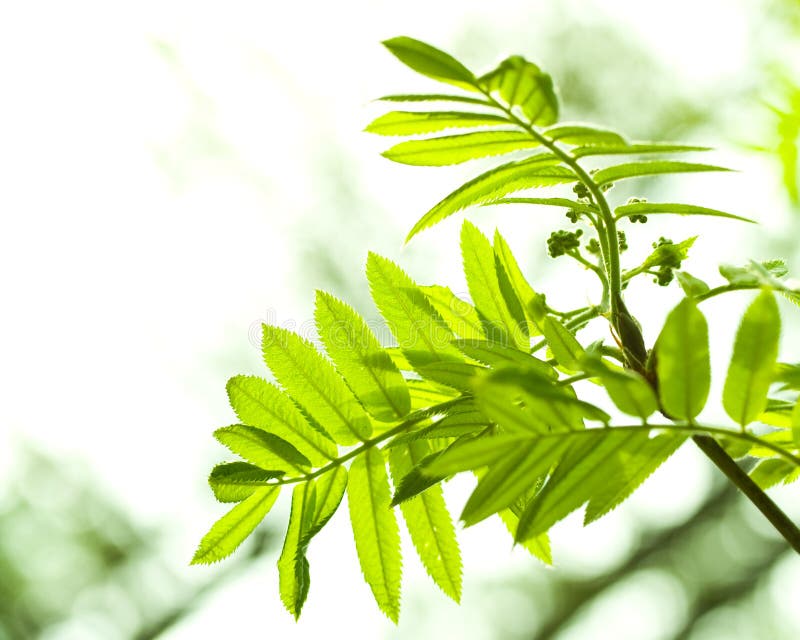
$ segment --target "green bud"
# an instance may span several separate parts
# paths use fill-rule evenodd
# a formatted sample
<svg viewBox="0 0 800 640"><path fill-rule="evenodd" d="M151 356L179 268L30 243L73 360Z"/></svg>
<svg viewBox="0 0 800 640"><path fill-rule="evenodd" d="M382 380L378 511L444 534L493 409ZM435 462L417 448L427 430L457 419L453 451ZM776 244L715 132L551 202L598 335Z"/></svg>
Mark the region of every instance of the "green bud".
<svg viewBox="0 0 800 640"><path fill-rule="evenodd" d="M573 232L565 230L554 231L547 240L548 252L551 257L555 258L575 250L579 248L580 244L579 239L583 232L579 229Z"/></svg>
<svg viewBox="0 0 800 640"><path fill-rule="evenodd" d="M592 254L599 255L601 251L600 244L596 238L591 238L585 246L585 247L588 252Z"/></svg>
<svg viewBox="0 0 800 640"><path fill-rule="evenodd" d="M618 237L618 241L619 251L623 252L628 249L627 239L624 231L618 231L617 233Z"/></svg>

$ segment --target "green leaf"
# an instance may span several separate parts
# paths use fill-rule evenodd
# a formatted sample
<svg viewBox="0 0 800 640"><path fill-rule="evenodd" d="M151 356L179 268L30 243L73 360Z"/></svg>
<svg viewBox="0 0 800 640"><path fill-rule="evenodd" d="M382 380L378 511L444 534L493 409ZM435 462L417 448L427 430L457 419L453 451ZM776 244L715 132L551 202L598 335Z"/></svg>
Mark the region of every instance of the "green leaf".
<svg viewBox="0 0 800 640"><path fill-rule="evenodd" d="M541 335L541 330L538 325L536 315L534 311L537 294L526 280L509 246L497 229L494 238L494 249L496 261L500 264L497 268L498 278L503 285L502 274L507 276L508 282L522 308L524 315L528 322L528 335ZM511 296L505 296L508 300Z"/></svg>
<svg viewBox="0 0 800 640"><path fill-rule="evenodd" d="M504 345L484 340L457 340L453 343L466 355L471 358L497 368L511 365L531 369L540 375L554 379L558 377L557 371L549 364L532 356L528 352Z"/></svg>
<svg viewBox="0 0 800 640"><path fill-rule="evenodd" d="M485 334L479 317L476 310L472 305L456 296L449 288L436 285L419 287L425 296L455 335L470 339L482 339Z"/></svg>
<svg viewBox="0 0 800 640"><path fill-rule="evenodd" d="M306 473L311 466L310 461L297 450L294 446L282 439L259 428L242 425L234 425L217 429L214 433L215 438L233 452L241 456L252 463L266 470L287 470L292 469L300 473Z"/></svg>
<svg viewBox="0 0 800 640"><path fill-rule="evenodd" d="M584 523L589 524L611 511L625 500L662 464L679 448L686 438L682 434L664 433L654 438L641 440L641 449L626 448L619 451L613 460L616 469L610 476L610 482L600 486L587 505Z"/></svg>
<svg viewBox="0 0 800 640"><path fill-rule="evenodd" d="M341 445L351 445L370 437L372 427L369 419L361 405L328 360L309 342L292 332L282 328L263 325L263 339L262 348L264 359L278 381L294 399L304 406L308 413L328 431Z"/></svg>
<svg viewBox="0 0 800 640"><path fill-rule="evenodd" d="M470 470L477 469L494 463L510 455L520 447L530 441L529 435L509 435L487 436L457 441L421 468L425 476L432 477L443 477Z"/></svg>
<svg viewBox="0 0 800 640"><path fill-rule="evenodd" d="M560 161L550 153L540 153L529 158L504 164L481 174L458 188L443 199L425 214L414 226L406 239L406 243L419 232L436 224L453 214L467 207L482 204L521 190L574 182L578 179L571 170L562 166L553 166Z"/></svg>
<svg viewBox="0 0 800 640"><path fill-rule="evenodd" d="M486 429L489 425L489 420L479 411L472 410L448 415L434 423L417 430L397 436L386 446L391 447L403 445L419 440L423 440L456 438L467 435L474 435Z"/></svg>
<svg viewBox="0 0 800 640"><path fill-rule="evenodd" d="M396 102L410 102L414 103L421 102L454 102L474 104L485 106L493 106L490 102L484 99L475 97L444 94L400 94L396 95L388 95L377 99L381 101Z"/></svg>
<svg viewBox="0 0 800 640"><path fill-rule="evenodd" d="M317 291L315 317L320 337L329 355L353 392L372 416L384 422L396 420L406 415L410 409L410 399L404 379L390 357L382 348L365 321L348 305L326 293Z"/></svg>
<svg viewBox="0 0 800 640"><path fill-rule="evenodd" d="M289 522L282 550L277 564L279 575L279 590L281 599L285 607L297 620L308 594L310 583L309 563L306 558L306 546L304 539L312 523L316 497L315 486L310 483L297 484L293 491Z"/></svg>
<svg viewBox="0 0 800 640"><path fill-rule="evenodd" d="M728 415L743 427L753 421L767 407L767 394L771 383L778 353L778 344L780 333L780 314L773 292L765 289L755 299L745 312L736 335L733 353L723 391L723 405Z"/></svg>
<svg viewBox="0 0 800 640"><path fill-rule="evenodd" d="M412 541L426 570L437 586L456 602L460 602L462 568L460 552L453 523L445 503L441 486L435 485L415 497L401 503L400 507ZM389 453L389 464L395 484L404 477L430 453L430 447L422 441L392 448Z"/></svg>
<svg viewBox="0 0 800 640"><path fill-rule="evenodd" d="M624 145L604 144L576 147L571 150L572 155L576 158L592 156L613 155L627 155L650 154L668 153L701 152L711 150L707 147L657 142L636 142Z"/></svg>
<svg viewBox="0 0 800 640"><path fill-rule="evenodd" d="M732 219L755 224L755 221L744 217L718 210L694 205L669 203L638 202L619 206L615 209L616 217L621 218L633 215L672 214L685 215L697 215L719 217Z"/></svg>
<svg viewBox="0 0 800 640"><path fill-rule="evenodd" d="M238 461L216 465L212 470L208 480L211 488L217 500L221 502L239 502L253 494L255 490L266 485L269 480L277 478L283 475L283 471L269 471L245 462Z"/></svg>
<svg viewBox="0 0 800 640"><path fill-rule="evenodd" d="M796 447L800 448L800 399L795 404L795 405L792 411L791 418L791 425L793 441Z"/></svg>
<svg viewBox="0 0 800 640"><path fill-rule="evenodd" d="M247 498L235 506L214 524L210 530L203 538L190 564L209 564L223 559L228 556L244 541L267 514L277 498L279 491L279 486L259 487Z"/></svg>
<svg viewBox="0 0 800 640"><path fill-rule="evenodd" d="M612 401L619 410L627 414L645 419L657 410L658 402L653 390L647 381L638 373L611 365L599 359L595 360L583 359L583 366L586 370L599 377Z"/></svg>
<svg viewBox="0 0 800 640"><path fill-rule="evenodd" d="M394 622L398 620L400 604L401 558L399 530L394 513L390 508L391 496L383 455L378 449L370 448L355 459L351 467L347 490L350 515L355 542L361 568L366 581L369 585L380 609Z"/></svg>
<svg viewBox="0 0 800 640"><path fill-rule="evenodd" d="M559 107L558 100L551 76L540 69L537 65L526 60L520 56L512 56L501 62L496 69L481 77L478 82L490 92L498 94L510 108L518 107L531 124L542 126L550 125L558 119Z"/></svg>
<svg viewBox="0 0 800 640"><path fill-rule="evenodd" d="M708 326L705 318L691 299L685 297L668 316L655 345L659 392L662 404L667 414L674 419L693 420L703 408L707 400L710 384L710 360L708 342Z"/></svg>
<svg viewBox="0 0 800 640"><path fill-rule="evenodd" d="M519 303L516 299L510 305L502 292L497 270L494 251L488 239L470 221L464 221L461 233L461 245L466 279L470 293L483 323L485 333L492 341L515 346L519 348L529 348L529 338L527 332L527 323L521 313Z"/></svg>
<svg viewBox="0 0 800 640"><path fill-rule="evenodd" d="M648 269L652 267L658 267L663 265L672 266L677 262L681 262L688 258L688 252L698 237L696 235L678 243L668 243L657 246L651 254L646 258L641 267L643 269Z"/></svg>
<svg viewBox="0 0 800 640"><path fill-rule="evenodd" d="M418 410L437 405L455 398L460 394L456 391L448 386L441 385L429 380L419 380L409 379L407 382L411 399L412 410Z"/></svg>
<svg viewBox="0 0 800 640"><path fill-rule="evenodd" d="M484 206L498 205L503 204L526 204L550 206L555 207L573 209L580 212L597 213L597 208L593 205L559 197L543 198L511 197L513 198L501 198L487 202Z"/></svg>
<svg viewBox="0 0 800 640"><path fill-rule="evenodd" d="M457 164L471 160L490 156L494 156L537 147L540 143L524 132L499 130L501 131L485 131L402 142L383 152L382 156L399 163L418 166L443 166Z"/></svg>
<svg viewBox="0 0 800 640"><path fill-rule="evenodd" d="M463 362L463 357L451 344L454 336L440 316L416 284L394 263L371 252L368 258L366 272L375 304L388 323L404 354L412 365L416 367L445 360Z"/></svg>
<svg viewBox="0 0 800 640"><path fill-rule="evenodd" d="M800 364L778 363L775 370L774 381L782 383L781 390L800 390Z"/></svg>
<svg viewBox="0 0 800 640"><path fill-rule="evenodd" d="M614 472L622 465L620 461L627 450L637 450L648 436L646 430L636 431L609 428L575 432L561 436L561 440L571 440L573 444L568 453L564 456L547 482L521 515L517 533L517 540L522 541L541 534L589 500L608 483L613 481Z"/></svg>
<svg viewBox="0 0 800 640"><path fill-rule="evenodd" d="M553 563L549 537L547 533L543 533L538 536L531 538L520 543L529 553L539 560L547 565L552 565ZM511 535L515 539L517 534L519 518L511 509L504 509L498 514Z"/></svg>
<svg viewBox="0 0 800 640"><path fill-rule="evenodd" d="M607 145L611 146L615 145L624 146L628 144L626 139L620 134L611 130L596 127L591 125L564 123L547 128L543 132L544 135L552 140L571 145L587 145L591 146L600 145Z"/></svg>
<svg viewBox="0 0 800 640"><path fill-rule="evenodd" d="M601 186L623 179L651 175L719 171L731 171L727 168L704 164L662 160L663 161L634 162L612 166L598 171L593 176L594 181Z"/></svg>
<svg viewBox="0 0 800 640"><path fill-rule="evenodd" d="M461 391L468 392L472 391L472 382L476 375L480 374L486 368L480 366L459 362L442 361L426 364L416 368L423 377L454 388Z"/></svg>
<svg viewBox="0 0 800 640"><path fill-rule="evenodd" d="M793 481L793 474L797 471L797 467L790 462L781 458L770 458L761 461L749 474L752 480L762 489L768 489L781 482Z"/></svg>
<svg viewBox="0 0 800 640"><path fill-rule="evenodd" d="M313 517L305 539L306 543L324 527L337 510L342 500L347 485L348 477L347 470L341 466L337 466L332 470L325 473L314 481L316 494Z"/></svg>
<svg viewBox="0 0 800 640"><path fill-rule="evenodd" d="M471 112L444 111L430 112L406 111L392 111L378 117L365 127L365 131L374 134L388 136L407 136L432 133L455 128L472 128L489 126L508 125L508 121L501 116Z"/></svg>
<svg viewBox="0 0 800 640"><path fill-rule="evenodd" d="M227 388L230 403L242 423L263 429L291 443L310 460L314 467L318 467L337 457L337 448L333 441L312 427L288 395L265 380L252 376L235 376L228 381Z"/></svg>
<svg viewBox="0 0 800 640"><path fill-rule="evenodd" d="M382 42L387 49L404 64L419 73L438 81L450 84L472 91L479 91L474 75L462 64L450 55L436 48L421 41L405 36L398 36Z"/></svg>
<svg viewBox="0 0 800 640"><path fill-rule="evenodd" d="M552 438L530 439L526 442L521 442L516 449L489 466L489 470L481 477L476 488L470 496L460 516L466 526L470 526L508 507L538 483L541 477L546 475L572 443L570 439L566 438Z"/></svg>
<svg viewBox="0 0 800 640"><path fill-rule="evenodd" d="M684 271L675 271L675 274L680 285L687 297L696 297L707 293L710 289L707 283L699 279Z"/></svg>
<svg viewBox="0 0 800 640"><path fill-rule="evenodd" d="M561 323L552 316L546 316L542 325L542 330L553 355L560 365L569 371L581 371L581 362L584 352L583 348L571 332Z"/></svg>

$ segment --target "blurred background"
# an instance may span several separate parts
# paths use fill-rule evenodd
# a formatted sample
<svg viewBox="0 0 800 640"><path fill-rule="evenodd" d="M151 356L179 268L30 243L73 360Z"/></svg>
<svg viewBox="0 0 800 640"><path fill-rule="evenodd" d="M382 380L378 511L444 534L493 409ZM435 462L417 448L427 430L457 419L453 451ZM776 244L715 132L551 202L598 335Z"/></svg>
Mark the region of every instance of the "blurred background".
<svg viewBox="0 0 800 640"><path fill-rule="evenodd" d="M641 139L690 141L718 147L710 160L740 169L737 174L642 181L616 193L705 204L761 220L759 229L721 222L653 221L636 229L646 247L661 234L677 240L701 233L686 270L714 282L716 263L783 257L800 274L800 2L796 0L674 0L669 3L604 0L404 2L341 0L337 3L32 1L0 4L0 300L0 640L190 639L247 633L254 637L295 638L635 639L800 638L800 559L688 444L630 501L586 530L572 517L554 532L555 570L512 548L500 525L489 523L461 532L465 570L463 605L457 607L432 587L407 544L402 619L397 628L382 617L360 575L344 509L310 549L313 587L297 625L280 605L275 565L289 508L284 500L232 559L212 567L188 567L196 542L223 510L204 483L211 465L227 457L210 432L233 421L223 384L238 372L265 375L257 344L262 320L308 332L315 287L329 290L375 319L362 269L369 248L397 260L419 281L465 289L456 242L460 214L403 248L405 232L433 203L478 170L473 166L429 170L395 165L378 156L387 143L361 131L382 109L371 100L386 93L421 92L434 86L400 65L378 43L394 35L411 35L449 51L480 73L515 52L550 70L560 87L565 119L595 121ZM583 306L591 290L583 272L554 271L544 241L565 219L488 208L467 215L486 232L500 226L534 283L556 307ZM712 324L712 351L723 371L737 319L750 297L743 293L715 299L705 309ZM629 298L652 343L665 313L682 295L675 284L665 293L646 280L632 286ZM782 359L798 360L798 313L787 307ZM781 487L771 494L797 521L800 510L796 487ZM448 489L457 503L466 488L452 482ZM710 405L708 420L723 414Z"/></svg>

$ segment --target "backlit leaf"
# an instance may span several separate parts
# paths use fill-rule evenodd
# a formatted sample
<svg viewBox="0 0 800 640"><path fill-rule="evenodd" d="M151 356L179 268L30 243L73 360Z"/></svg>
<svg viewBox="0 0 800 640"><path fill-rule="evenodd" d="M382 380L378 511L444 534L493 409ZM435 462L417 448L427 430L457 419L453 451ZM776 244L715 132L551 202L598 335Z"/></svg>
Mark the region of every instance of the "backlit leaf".
<svg viewBox="0 0 800 640"><path fill-rule="evenodd" d="M399 530L394 512L390 509L391 495L383 454L375 448L370 448L355 459L350 469L347 493L352 528L361 569L379 607L393 622L397 622L400 608L401 558Z"/></svg>
<svg viewBox="0 0 800 640"><path fill-rule="evenodd" d="M611 130L596 127L592 125L579 124L575 123L561 123L543 130L543 134L554 141L560 142L571 145L627 145L626 139L620 134Z"/></svg>
<svg viewBox="0 0 800 640"><path fill-rule="evenodd" d="M686 298L669 313L655 346L660 399L669 417L676 419L693 420L703 408L707 400L710 384L710 360L708 342L708 326L705 318L690 298Z"/></svg>
<svg viewBox="0 0 800 640"><path fill-rule="evenodd" d="M525 159L504 164L480 175L461 186L443 199L425 214L414 226L406 238L406 242L421 231L434 225L464 208L485 203L524 189L549 186L566 183L574 182L578 179L571 170L562 166L555 166L560 161L550 153L541 153Z"/></svg>
<svg viewBox="0 0 800 640"><path fill-rule="evenodd" d="M466 90L477 91L476 80L473 74L462 64L450 55L436 48L421 41L405 36L401 36L386 40L382 43L391 53L407 66L421 74L436 80L454 85Z"/></svg>
<svg viewBox="0 0 800 640"><path fill-rule="evenodd" d="M391 160L404 164L422 166L443 166L457 164L471 160L490 156L494 156L537 147L540 143L524 132L500 130L502 131L485 131L402 142L381 154Z"/></svg>
<svg viewBox="0 0 800 640"><path fill-rule="evenodd" d="M622 205L616 208L615 211L617 218L627 217L633 215L673 214L684 215L698 215L728 218L755 224L755 221L744 217L718 210L694 205L669 203L638 202Z"/></svg>
<svg viewBox="0 0 800 640"><path fill-rule="evenodd" d="M474 307L454 294L449 288L436 285L419 287L424 294L454 334L463 338L476 339L482 339L485 335L480 319Z"/></svg>
<svg viewBox="0 0 800 640"><path fill-rule="evenodd" d="M387 353L382 348L365 321L348 305L328 294L317 291L315 317L320 337L329 355L353 392L373 417L384 422L401 418L409 412L410 400L405 381Z"/></svg>
<svg viewBox="0 0 800 640"><path fill-rule="evenodd" d="M658 161L636 162L617 165L602 169L596 172L593 177L594 181L599 185L605 185L623 179L644 176L663 174L689 173L694 172L731 171L727 168L704 164L662 160Z"/></svg>
<svg viewBox="0 0 800 640"><path fill-rule="evenodd" d="M208 480L216 499L222 502L238 502L245 499L254 493L257 488L265 486L269 480L280 477L284 472L266 470L245 462L237 461L217 465L213 468Z"/></svg>
<svg viewBox="0 0 800 640"><path fill-rule="evenodd" d="M462 569L460 552L453 523L445 503L441 486L435 485L414 497L401 503L400 507L412 541L427 572L444 593L457 602L461 599L461 573ZM426 442L420 441L392 448L389 453L389 462L395 484L432 452Z"/></svg>
<svg viewBox="0 0 800 640"><path fill-rule="evenodd" d="M481 77L478 82L491 93L496 94L511 108L518 107L532 125L547 126L558 120L559 107L558 100L551 76L543 71L536 65L519 56L511 56L503 61L496 69Z"/></svg>
<svg viewBox="0 0 800 640"><path fill-rule="evenodd" d="M203 538L190 564L209 564L223 559L228 556L244 541L267 514L277 498L279 491L279 486L257 488L248 498L235 506L214 524L210 530Z"/></svg>
<svg viewBox="0 0 800 640"><path fill-rule="evenodd" d="M233 452L241 456L252 463L266 470L294 470L300 473L305 473L311 466L311 462L289 443L276 436L258 428L241 425L234 425L217 429L214 433L215 438Z"/></svg>
<svg viewBox="0 0 800 640"><path fill-rule="evenodd" d="M314 485L310 483L297 484L293 491L289 522L281 554L277 563L279 575L279 589L281 600L289 612L298 620L303 605L307 597L310 585L309 563L306 558L306 545L304 539L311 525L314 512L316 494Z"/></svg>
<svg viewBox="0 0 800 640"><path fill-rule="evenodd" d="M508 125L508 121L501 116L471 112L449 111L426 112L410 111L393 111L380 116L367 125L365 131L370 133L387 136L407 136L431 133L456 128L470 128Z"/></svg>
<svg viewBox="0 0 800 640"><path fill-rule="evenodd" d="M370 437L372 429L370 421L361 405L328 360L322 356L312 344L298 335L283 328L263 324L263 335L262 350L265 362L280 383L294 399L298 401L340 444L350 445Z"/></svg>
<svg viewBox="0 0 800 640"><path fill-rule="evenodd" d="M776 300L771 291L765 289L756 298L746 311L737 332L732 356L723 392L723 406L730 417L743 427L753 421L767 407L767 394L772 381L778 353L778 344L780 333L780 315Z"/></svg>

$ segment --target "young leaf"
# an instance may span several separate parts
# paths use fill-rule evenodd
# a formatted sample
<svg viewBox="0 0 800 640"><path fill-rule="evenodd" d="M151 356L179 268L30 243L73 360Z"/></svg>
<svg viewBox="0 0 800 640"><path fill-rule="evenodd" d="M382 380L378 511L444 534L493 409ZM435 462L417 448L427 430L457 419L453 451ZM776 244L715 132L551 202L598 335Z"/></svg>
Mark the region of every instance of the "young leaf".
<svg viewBox="0 0 800 640"><path fill-rule="evenodd" d="M673 161L662 161L636 162L617 165L597 171L593 177L595 182L602 186L623 179L650 175L718 171L730 171L730 169L712 165Z"/></svg>
<svg viewBox="0 0 800 640"><path fill-rule="evenodd" d="M761 461L749 474L751 478L759 487L766 490L781 482L787 483L795 479L793 476L797 471L797 467L790 462L781 458L770 458Z"/></svg>
<svg viewBox="0 0 800 640"><path fill-rule="evenodd" d="M546 316L542 325L542 330L549 346L555 358L561 366L570 371L581 371L581 362L584 352L583 348L571 332L562 324L552 316Z"/></svg>
<svg viewBox="0 0 800 640"><path fill-rule="evenodd" d="M486 172L469 181L448 195L427 212L414 226L406 238L406 242L421 231L434 225L464 208L485 203L524 189L541 187L573 182L577 180L576 176L568 167L556 166L560 160L548 153L540 153L526 159L507 163Z"/></svg>
<svg viewBox="0 0 800 640"><path fill-rule="evenodd" d="M480 374L486 368L462 362L441 361L419 366L417 369L424 378L452 387L461 391L468 392L472 391L472 382L476 375Z"/></svg>
<svg viewBox="0 0 800 640"><path fill-rule="evenodd" d="M710 289L707 283L699 279L684 271L675 271L675 274L680 285L687 297L693 298L707 293Z"/></svg>
<svg viewBox="0 0 800 640"><path fill-rule="evenodd" d="M617 145L624 146L628 144L626 139L620 134L611 130L599 128L591 125L562 123L548 128L543 131L544 135L552 140L571 145L586 145L590 146L599 145Z"/></svg>
<svg viewBox="0 0 800 640"><path fill-rule="evenodd" d="M389 51L407 66L421 74L438 81L448 83L470 91L479 91L474 75L462 64L450 55L432 46L418 40L404 36L387 39L383 43Z"/></svg>
<svg viewBox="0 0 800 640"><path fill-rule="evenodd" d="M314 485L310 483L297 484L293 491L289 522L281 554L277 563L279 575L279 590L281 599L285 607L297 620L308 594L310 583L309 563L306 558L306 545L304 539L312 523L316 498Z"/></svg>
<svg viewBox="0 0 800 640"><path fill-rule="evenodd" d="M526 204L550 206L555 207L573 209L580 212L593 213L597 213L597 209L594 205L564 198L557 197L545 198L510 197L512 198L501 198L487 202L484 206L498 205L503 204Z"/></svg>
<svg viewBox="0 0 800 640"><path fill-rule="evenodd" d="M370 437L372 428L369 418L361 405L328 360L322 356L312 344L291 331L278 327L263 325L263 338L262 349L264 360L279 382L293 398L303 405L310 415L335 437L340 444L351 445Z"/></svg>
<svg viewBox="0 0 800 640"><path fill-rule="evenodd" d="M547 482L521 515L517 533L517 541L523 541L546 531L556 523L580 507L605 485L613 481L614 472L621 465L618 461L626 450L636 450L647 437L647 431L630 431L610 428L571 433L561 438L573 440L573 444ZM575 435L580 434L580 441Z"/></svg>
<svg viewBox="0 0 800 640"><path fill-rule="evenodd" d="M484 330L477 312L473 306L457 297L449 288L436 285L420 287L424 295L439 314L454 334L463 338L480 340L485 337Z"/></svg>
<svg viewBox="0 0 800 640"><path fill-rule="evenodd" d="M228 463L218 464L212 470L208 480L210 486L217 500L221 502L239 502L253 494L255 490L266 485L269 480L280 477L284 473L279 471L269 471L245 462L238 461Z"/></svg>
<svg viewBox="0 0 800 640"><path fill-rule="evenodd" d="M423 474L430 477L444 477L464 471L476 469L492 464L506 457L530 441L530 435L501 435L497 436L487 436L457 441L437 456L422 466Z"/></svg>
<svg viewBox="0 0 800 640"><path fill-rule="evenodd" d="M235 506L225 515L217 521L203 538L190 564L209 564L223 559L228 556L244 541L267 514L277 498L279 491L279 486L259 487L247 498Z"/></svg>
<svg viewBox="0 0 800 640"><path fill-rule="evenodd" d="M463 363L463 357L450 343L455 337L422 292L406 273L386 258L370 253L368 258L366 271L373 299L377 307L388 323L404 354L414 367L446 360Z"/></svg>
<svg viewBox="0 0 800 640"><path fill-rule="evenodd" d="M471 112L447 111L429 112L407 111L392 111L378 117L365 127L365 132L386 136L407 136L432 133L455 128L470 128L508 125L508 121L501 116Z"/></svg>
<svg viewBox="0 0 800 640"><path fill-rule="evenodd" d="M454 600L459 603L461 591L461 573L462 569L460 552L453 523L445 503L441 486L435 485L413 498L402 502L400 506L410 536L419 556L429 575L441 590ZM423 441L392 448L389 453L389 463L395 485L404 477L431 452L430 447Z"/></svg>
<svg viewBox="0 0 800 640"><path fill-rule="evenodd" d="M658 409L658 401L652 388L642 376L632 371L613 366L601 360L583 359L583 365L584 369L599 377L612 401L619 410L627 414L645 419Z"/></svg>
<svg viewBox="0 0 800 640"><path fill-rule="evenodd" d="M571 150L572 155L576 158L592 156L615 155L627 155L673 153L696 152L710 151L708 147L656 142L634 142L634 143L622 145L608 144L601 144L576 147Z"/></svg>
<svg viewBox="0 0 800 640"><path fill-rule="evenodd" d="M780 314L774 294L766 288L756 298L746 311L743 317L736 336L733 353L723 391L723 406L730 417L743 427L753 421L767 407L767 394L772 380L778 352L778 343L780 332Z"/></svg>
<svg viewBox="0 0 800 640"><path fill-rule="evenodd" d="M509 305L501 289L495 262L495 254L487 238L471 222L465 221L462 226L461 243L465 274L470 294L476 305L479 314L482 318L485 332L491 341L506 344L525 349L529 348L529 338L527 334L527 324L521 315L521 310L518 300ZM511 312L514 306L516 312Z"/></svg>
<svg viewBox="0 0 800 640"><path fill-rule="evenodd" d="M611 511L625 500L662 464L679 448L686 438L682 434L664 433L654 438L641 441L642 446L638 449L628 448L620 450L615 459L616 471L609 476L610 482L602 485L589 501L586 510L584 523L589 524Z"/></svg>
<svg viewBox="0 0 800 640"><path fill-rule="evenodd" d="M410 409L410 400L405 381L387 353L382 348L365 321L349 306L329 294L317 291L315 317L320 337L329 355L353 392L372 416L384 422L396 420L406 415Z"/></svg>
<svg viewBox="0 0 800 640"><path fill-rule="evenodd" d="M718 210L694 205L667 203L638 202L622 205L615 209L616 217L621 218L636 215L670 214L687 215L697 215L719 217L732 219L755 224L754 220L722 211Z"/></svg>
<svg viewBox="0 0 800 640"><path fill-rule="evenodd" d="M558 120L559 106L558 101L551 77L536 65L519 56L512 56L501 62L496 69L481 77L478 82L491 93L497 93L510 108L519 107L530 123L539 126L547 126Z"/></svg>
<svg viewBox="0 0 800 640"><path fill-rule="evenodd" d="M400 603L401 559L399 530L394 513L390 508L391 496L383 454L375 448L370 448L356 458L351 466L347 491L352 528L360 564L365 579L369 585L380 609L394 622L398 620Z"/></svg>
<svg viewBox="0 0 800 640"><path fill-rule="evenodd" d="M659 393L664 410L671 418L691 421L701 412L707 400L710 384L710 360L708 342L708 326L705 318L690 298L685 298L670 312L655 345L656 357L656 368L659 384Z"/></svg>
<svg viewBox="0 0 800 640"><path fill-rule="evenodd" d="M507 276L509 285L513 290L515 298L519 301L525 317L528 321L528 333L533 336L542 334L533 311L537 295L524 276L509 246L497 229L494 238L494 246L495 258L498 263L497 269L498 277L502 284L502 273ZM506 296L507 300L512 296Z"/></svg>
<svg viewBox="0 0 800 640"><path fill-rule="evenodd" d="M489 425L489 421L481 412L473 410L449 415L434 423L415 431L399 435L386 446L391 447L403 445L420 440L459 438L466 435L474 435L486 429Z"/></svg>
<svg viewBox="0 0 800 640"><path fill-rule="evenodd" d="M286 394L265 380L252 376L235 376L228 381L227 388L230 404L243 424L260 428L275 435L292 444L309 459L314 467L318 467L337 457L337 448L333 441L311 426L298 408Z"/></svg>
<svg viewBox="0 0 800 640"><path fill-rule="evenodd" d="M233 452L241 456L252 463L266 470L287 470L292 469L300 473L308 472L311 462L289 443L276 436L258 428L241 425L233 425L217 429L214 433L215 438Z"/></svg>
<svg viewBox="0 0 800 640"><path fill-rule="evenodd" d="M490 156L494 156L537 147L540 143L524 132L499 130L501 131L486 131L403 142L383 152L382 156L399 163L420 166L443 166L457 164L471 160Z"/></svg>
<svg viewBox="0 0 800 640"><path fill-rule="evenodd" d="M458 397L459 393L453 389L447 386L441 385L429 380L420 380L408 379L407 383L411 400L411 406L414 411L440 404Z"/></svg>

